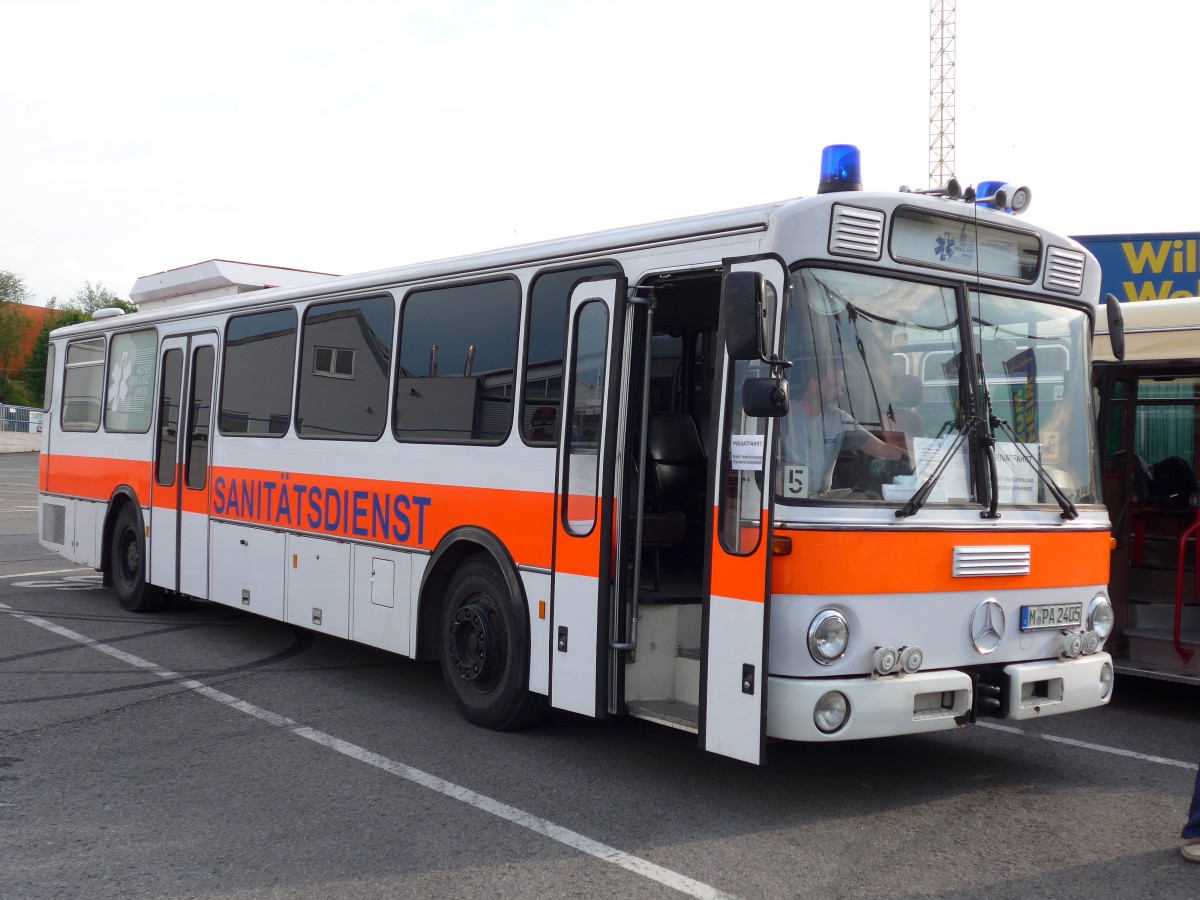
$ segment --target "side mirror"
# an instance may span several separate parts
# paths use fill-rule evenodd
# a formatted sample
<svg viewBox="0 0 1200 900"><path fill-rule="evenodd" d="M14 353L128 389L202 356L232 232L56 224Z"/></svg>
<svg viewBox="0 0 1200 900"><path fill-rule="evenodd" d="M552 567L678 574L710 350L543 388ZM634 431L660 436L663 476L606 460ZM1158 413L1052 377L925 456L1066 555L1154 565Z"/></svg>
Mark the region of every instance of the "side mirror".
<svg viewBox="0 0 1200 900"><path fill-rule="evenodd" d="M731 358L738 360L765 360L765 323L766 311L764 306L765 277L759 272L742 271L727 273L722 288L722 298L726 348Z"/></svg>
<svg viewBox="0 0 1200 900"><path fill-rule="evenodd" d="M748 378L743 383L743 411L750 416L779 418L789 413L789 385L786 379L777 377L767 377L765 378Z"/></svg>
<svg viewBox="0 0 1200 900"><path fill-rule="evenodd" d="M1123 361L1125 357L1125 338L1123 316L1120 303L1113 294L1108 293L1105 298L1105 302L1108 324L1110 344L1115 358L1119 361Z"/></svg>

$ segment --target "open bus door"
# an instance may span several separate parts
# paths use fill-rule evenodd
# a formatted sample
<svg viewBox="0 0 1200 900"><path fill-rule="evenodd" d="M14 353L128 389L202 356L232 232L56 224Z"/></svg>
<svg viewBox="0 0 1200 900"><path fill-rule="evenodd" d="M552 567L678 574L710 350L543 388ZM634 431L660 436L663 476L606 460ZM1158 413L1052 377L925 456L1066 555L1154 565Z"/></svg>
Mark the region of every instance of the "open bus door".
<svg viewBox="0 0 1200 900"><path fill-rule="evenodd" d="M608 660L608 620L615 548L614 537L613 467L616 424L613 398L614 327L620 299L624 297L624 279L605 278L580 282L572 291L569 306L565 399L559 439L552 599L550 700L551 706L595 717L604 706L602 668Z"/></svg>
<svg viewBox="0 0 1200 900"><path fill-rule="evenodd" d="M771 516L773 493L772 449L776 417L787 411L786 384L775 369L769 375L779 378L782 401L770 415L747 407L743 388L749 380L765 387L769 368L763 358L775 342L778 297L783 296L785 272L775 260L727 262L723 284L720 333L726 338L720 380L720 420L708 506L712 515L706 600L703 615L699 738L703 749L756 764L764 762L770 583L772 552ZM752 334L746 341L746 324Z"/></svg>
<svg viewBox="0 0 1200 900"><path fill-rule="evenodd" d="M209 441L217 341L216 334L205 333L164 338L160 348L160 379L156 389L158 420L155 434L151 524L149 548L149 581L172 591L201 598L208 598Z"/></svg>

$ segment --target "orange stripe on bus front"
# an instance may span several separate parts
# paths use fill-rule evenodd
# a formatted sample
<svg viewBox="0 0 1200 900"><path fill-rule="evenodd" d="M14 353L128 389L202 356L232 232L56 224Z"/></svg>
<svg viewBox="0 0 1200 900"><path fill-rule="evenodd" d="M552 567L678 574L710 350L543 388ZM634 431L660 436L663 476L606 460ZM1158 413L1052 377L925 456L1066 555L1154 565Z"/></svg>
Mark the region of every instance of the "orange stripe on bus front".
<svg viewBox="0 0 1200 900"><path fill-rule="evenodd" d="M1004 533L832 531L786 531L792 542L792 554L773 558L772 588L774 593L835 595L961 591L979 588L989 590L1054 588L1108 583L1110 535L1107 531L1008 532ZM1029 575L953 577L954 548L960 546L1030 546L1031 562Z"/></svg>

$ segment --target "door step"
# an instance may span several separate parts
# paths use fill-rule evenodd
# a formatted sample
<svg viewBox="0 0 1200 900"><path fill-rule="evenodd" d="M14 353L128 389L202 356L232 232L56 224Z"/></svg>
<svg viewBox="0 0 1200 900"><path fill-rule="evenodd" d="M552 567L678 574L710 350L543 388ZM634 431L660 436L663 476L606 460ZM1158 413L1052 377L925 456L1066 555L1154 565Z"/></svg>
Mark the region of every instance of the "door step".
<svg viewBox="0 0 1200 900"><path fill-rule="evenodd" d="M672 700L639 700L627 704L627 710L631 717L661 724L680 730L692 733L698 733L698 705Z"/></svg>
<svg viewBox="0 0 1200 900"><path fill-rule="evenodd" d="M1113 662L1114 670L1121 675L1151 679L1200 686L1200 672L1123 659L1114 658Z"/></svg>
<svg viewBox="0 0 1200 900"><path fill-rule="evenodd" d="M1184 630L1181 636L1181 644L1194 652L1190 662L1185 663L1174 647L1173 628L1149 628L1139 627L1125 630L1128 647L1123 659L1113 661L1116 671L1122 671L1122 665L1137 667L1143 675L1152 672L1176 673L1182 676L1189 675L1200 678L1200 642L1196 630Z"/></svg>

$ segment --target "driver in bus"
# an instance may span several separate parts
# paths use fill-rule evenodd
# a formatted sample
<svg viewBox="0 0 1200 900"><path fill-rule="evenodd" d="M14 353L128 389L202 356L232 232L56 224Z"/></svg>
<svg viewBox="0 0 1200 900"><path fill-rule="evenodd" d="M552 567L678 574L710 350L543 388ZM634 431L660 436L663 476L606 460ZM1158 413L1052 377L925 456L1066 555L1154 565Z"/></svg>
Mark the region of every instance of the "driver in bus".
<svg viewBox="0 0 1200 900"><path fill-rule="evenodd" d="M835 465L842 450L859 451L877 459L906 462L911 472L911 461L906 449L888 443L873 435L837 404L845 388L845 376L841 362L831 356L820 359L804 358L795 361L794 365L799 371L799 378L792 386L790 411L784 425L782 458L785 465L800 465L807 471L808 491L798 496L817 496L831 491Z"/></svg>

